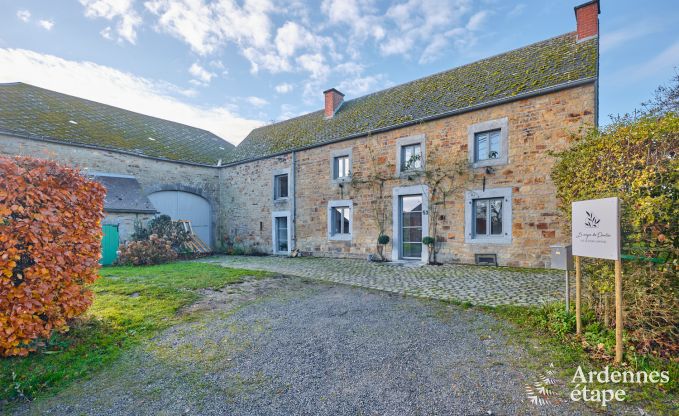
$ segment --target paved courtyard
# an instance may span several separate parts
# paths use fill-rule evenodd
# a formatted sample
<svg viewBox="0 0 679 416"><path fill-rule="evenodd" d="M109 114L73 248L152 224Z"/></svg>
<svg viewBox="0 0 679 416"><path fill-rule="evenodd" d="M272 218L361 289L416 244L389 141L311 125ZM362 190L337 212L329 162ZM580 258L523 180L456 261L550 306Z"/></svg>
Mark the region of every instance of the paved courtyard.
<svg viewBox="0 0 679 416"><path fill-rule="evenodd" d="M564 273L560 271L520 269L466 265L448 265L436 266L413 264L373 263L356 259L336 259L315 257L293 258L269 256L265 257L243 256L220 256L202 260L231 267L270 271L288 275L318 279L338 283L425 298L466 302L478 305L496 306L501 305L535 305L563 299L564 283Z"/></svg>

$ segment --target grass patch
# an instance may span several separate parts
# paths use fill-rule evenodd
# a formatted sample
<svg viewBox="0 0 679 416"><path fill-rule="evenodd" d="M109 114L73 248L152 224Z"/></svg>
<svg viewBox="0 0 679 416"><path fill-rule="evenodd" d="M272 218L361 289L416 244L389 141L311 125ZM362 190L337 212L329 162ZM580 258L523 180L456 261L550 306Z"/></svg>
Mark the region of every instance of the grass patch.
<svg viewBox="0 0 679 416"><path fill-rule="evenodd" d="M162 330L188 318L176 316L178 310L196 301L200 296L199 289L220 289L230 284L241 282L244 276L266 277L270 273L228 268L205 263L181 262L156 266L134 267L108 267L101 270L101 277L92 286L95 296L94 303L85 315L72 323L69 331L62 334L54 334L41 349L27 357L16 357L0 359L0 402L34 398L42 395L54 393L74 381L89 375L113 361L127 349L153 336Z"/></svg>
<svg viewBox="0 0 679 416"><path fill-rule="evenodd" d="M614 356L615 336L614 330L604 327L588 312L583 312L583 335L581 339L575 338L575 315L566 313L561 302L549 305L532 307L512 306L487 307L481 308L490 313L514 324L512 330L514 339L528 344L532 340L538 340L527 347L535 349L535 355L541 356L543 362L532 362L537 370L552 361L557 368L562 369L560 376L567 383L567 387L574 387L570 382L578 366L582 366L584 372L593 371L602 371L607 364L611 369L615 368L610 357ZM612 384L598 386L601 388L623 388L627 393L627 402L641 406L653 414L670 414L679 404L679 362L661 359L653 356L636 354L630 347L626 345L625 365L618 370L647 371L669 371L670 381L665 384Z"/></svg>

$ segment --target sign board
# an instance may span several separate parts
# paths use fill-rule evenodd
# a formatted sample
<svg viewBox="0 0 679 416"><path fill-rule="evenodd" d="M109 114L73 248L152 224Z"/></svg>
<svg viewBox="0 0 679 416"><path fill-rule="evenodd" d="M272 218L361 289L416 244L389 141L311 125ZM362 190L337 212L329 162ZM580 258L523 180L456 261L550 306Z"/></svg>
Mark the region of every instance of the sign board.
<svg viewBox="0 0 679 416"><path fill-rule="evenodd" d="M572 255L577 256L616 260L620 260L620 237L619 214L619 199L616 197L601 199L572 202Z"/></svg>

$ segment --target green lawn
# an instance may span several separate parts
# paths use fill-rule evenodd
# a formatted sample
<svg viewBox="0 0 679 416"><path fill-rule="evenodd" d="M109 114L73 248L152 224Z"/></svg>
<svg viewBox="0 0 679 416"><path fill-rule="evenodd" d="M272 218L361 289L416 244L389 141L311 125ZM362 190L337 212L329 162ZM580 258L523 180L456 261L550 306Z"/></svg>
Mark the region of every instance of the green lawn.
<svg viewBox="0 0 679 416"><path fill-rule="evenodd" d="M74 322L67 333L54 335L39 351L24 358L0 358L0 406L3 400L31 399L44 394L51 394L75 380L86 377L119 357L122 352L185 318L177 316L176 311L194 302L200 297L199 290L207 288L218 289L227 285L240 282L243 276L265 277L269 273L237 269L233 269L202 263L181 262L163 265L142 267L108 267L101 270L100 277L92 287L95 297L93 305L83 317Z"/></svg>

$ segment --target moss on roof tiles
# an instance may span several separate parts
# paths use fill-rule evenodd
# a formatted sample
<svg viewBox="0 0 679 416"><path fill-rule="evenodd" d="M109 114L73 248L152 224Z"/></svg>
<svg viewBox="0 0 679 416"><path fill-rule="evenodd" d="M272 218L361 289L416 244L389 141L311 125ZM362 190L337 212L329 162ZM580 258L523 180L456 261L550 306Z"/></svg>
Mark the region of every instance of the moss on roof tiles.
<svg viewBox="0 0 679 416"><path fill-rule="evenodd" d="M234 146L208 131L63 94L22 83L0 84L0 133L4 132L25 136L38 137L68 143L96 146L113 150L120 150L146 156L202 164L215 165L219 159L226 160Z"/></svg>
<svg viewBox="0 0 679 416"><path fill-rule="evenodd" d="M303 147L363 134L379 129L394 127L409 122L535 91L575 81L597 77L598 42L594 39L577 43L574 32L563 35L502 54L355 99L344 102L332 119L325 120L323 111L317 111L295 118L255 129L246 138L231 154L228 160L234 162L262 157Z"/></svg>

